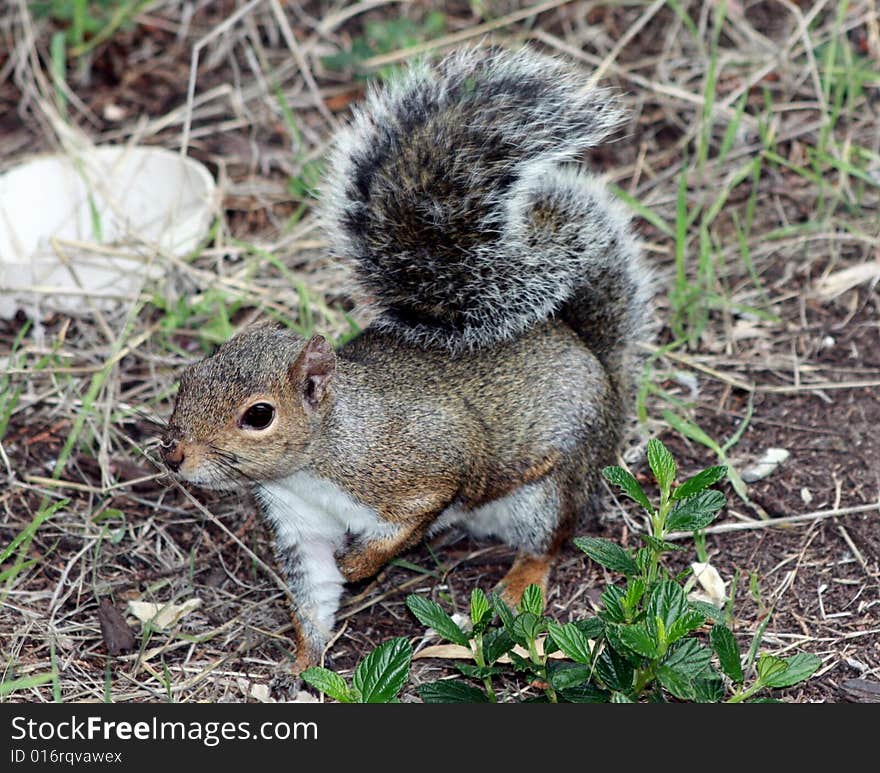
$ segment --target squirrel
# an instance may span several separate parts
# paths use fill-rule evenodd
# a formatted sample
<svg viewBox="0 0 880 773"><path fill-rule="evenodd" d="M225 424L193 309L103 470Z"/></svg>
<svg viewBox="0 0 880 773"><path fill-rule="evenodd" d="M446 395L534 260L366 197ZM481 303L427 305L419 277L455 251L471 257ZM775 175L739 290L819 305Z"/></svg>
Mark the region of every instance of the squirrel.
<svg viewBox="0 0 880 773"><path fill-rule="evenodd" d="M595 514L600 471L618 452L639 365L636 343L648 327L651 282L624 210L600 181L579 167L579 157L618 127L623 117L607 90L585 87L583 73L554 57L527 48L517 52L479 46L452 53L436 64L418 62L381 89L371 88L330 154L321 207L331 251L348 265L377 308L375 320L337 351L320 335L306 339L272 323L245 330L184 371L160 452L166 465L184 481L209 489L250 488L276 537L276 550L293 604L297 672L319 662L332 633L344 583L371 577L394 556L455 523L478 536L495 536L518 552L499 588L514 603L530 583L546 586L553 559L580 516Z"/></svg>

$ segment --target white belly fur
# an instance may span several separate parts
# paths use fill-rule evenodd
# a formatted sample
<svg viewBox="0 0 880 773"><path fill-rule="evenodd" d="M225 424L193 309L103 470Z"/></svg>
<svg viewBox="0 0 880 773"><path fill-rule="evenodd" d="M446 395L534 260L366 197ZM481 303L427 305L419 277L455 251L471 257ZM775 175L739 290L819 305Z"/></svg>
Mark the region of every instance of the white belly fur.
<svg viewBox="0 0 880 773"><path fill-rule="evenodd" d="M299 581L307 585L302 596L313 600L315 609L299 611L307 615L326 635L332 630L342 591L344 579L337 566L334 554L343 546L347 532L369 539L381 537L388 531L388 526L375 511L356 502L334 483L300 472L287 478L262 484L256 490L256 495L262 504L264 514L275 529L279 550L284 551L294 550L298 561Z"/></svg>
<svg viewBox="0 0 880 773"><path fill-rule="evenodd" d="M524 485L506 496L469 511L452 507L443 512L428 532L433 534L453 525L460 525L477 537L495 536L512 547L538 554L546 550L547 526L541 519L555 516L558 512L558 499L555 489L545 481Z"/></svg>

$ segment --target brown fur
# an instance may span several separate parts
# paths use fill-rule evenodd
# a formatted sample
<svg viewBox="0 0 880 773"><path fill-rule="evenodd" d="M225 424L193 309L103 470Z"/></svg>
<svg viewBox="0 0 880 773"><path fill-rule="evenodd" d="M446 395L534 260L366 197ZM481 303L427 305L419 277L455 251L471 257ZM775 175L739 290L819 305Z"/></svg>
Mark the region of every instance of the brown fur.
<svg viewBox="0 0 880 773"><path fill-rule="evenodd" d="M619 396L607 373L575 333L562 322L549 321L488 352L459 354L426 350L396 340L393 335L368 329L333 356L320 338L308 342L274 327L259 327L235 337L211 357L186 371L164 445L165 460L193 481L209 487L227 488L286 477L300 469L337 485L398 529L382 540L350 541L336 557L343 576L350 581L371 576L393 557L419 541L446 509L470 512L531 486L542 486L552 503L533 512L529 534L511 544L521 554L500 587L513 603L531 581L545 587L554 556L581 514L586 513L602 466L612 460L618 441ZM307 618L308 598L304 596L301 609L294 612L302 663L312 663L320 654L321 642ZM239 426L246 406L269 400L278 410L275 425L259 434ZM296 565L285 566L295 596L303 592L296 583Z"/></svg>
<svg viewBox="0 0 880 773"><path fill-rule="evenodd" d="M371 91L331 155L321 208L331 250L351 264L362 289L375 301L377 314L371 326L335 354L320 336L308 341L269 326L244 332L186 371L162 449L167 464L190 482L211 488L252 487L277 534L277 551L296 605L297 668L315 661L329 637L343 579L365 578L435 528L459 521L478 535L497 534L520 554L502 585L513 602L532 581L545 587L552 560L582 515L592 516L600 469L614 458L638 366L636 341L647 328L650 282L626 213L598 179L576 166L584 151L606 137L623 118L605 91L584 88L583 72L529 49L516 53L478 47L453 53L435 66L415 65L391 88Z"/></svg>

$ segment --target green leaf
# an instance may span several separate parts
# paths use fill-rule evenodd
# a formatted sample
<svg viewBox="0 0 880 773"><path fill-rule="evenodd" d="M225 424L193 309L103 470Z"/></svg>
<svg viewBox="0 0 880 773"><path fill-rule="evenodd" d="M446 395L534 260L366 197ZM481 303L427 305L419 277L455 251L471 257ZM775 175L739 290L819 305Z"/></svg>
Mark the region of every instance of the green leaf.
<svg viewBox="0 0 880 773"><path fill-rule="evenodd" d="M684 499L703 490L724 478L727 473L728 468L724 464L707 468L688 479L673 490L671 500L677 500Z"/></svg>
<svg viewBox="0 0 880 773"><path fill-rule="evenodd" d="M714 520L719 510L723 508L727 500L719 490L709 490L700 492L680 501L668 515L665 524L666 529L672 531L694 531L705 528Z"/></svg>
<svg viewBox="0 0 880 773"><path fill-rule="evenodd" d="M335 700L342 703L356 703L356 697L342 677L334 672L322 667L312 667L302 672L301 676L304 681Z"/></svg>
<svg viewBox="0 0 880 773"><path fill-rule="evenodd" d="M641 217L669 237L674 238L675 234L672 227L659 215L626 190L610 182L608 186L612 191L614 196L624 202L636 212Z"/></svg>
<svg viewBox="0 0 880 773"><path fill-rule="evenodd" d="M620 638L624 645L639 655L652 659L656 658L659 654L658 643L648 630L642 624L636 625L624 625L619 627L618 632Z"/></svg>
<svg viewBox="0 0 880 773"><path fill-rule="evenodd" d="M441 637L455 644L467 646L469 638L442 608L435 602L422 596L411 594L406 598L406 605L417 619L424 625L430 627Z"/></svg>
<svg viewBox="0 0 880 773"><path fill-rule="evenodd" d="M723 623L725 618L724 611L707 602L699 601L689 601L691 608L699 612L709 619L716 623Z"/></svg>
<svg viewBox="0 0 880 773"><path fill-rule="evenodd" d="M560 625L550 621L548 625L550 637L563 652L576 663L587 664L591 663L591 648L588 640L575 623L568 623Z"/></svg>
<svg viewBox="0 0 880 773"><path fill-rule="evenodd" d="M756 664L756 668L759 680L765 685L772 686L773 680L780 677L788 668L788 664L784 659L769 655L763 653Z"/></svg>
<svg viewBox="0 0 880 773"><path fill-rule="evenodd" d="M700 427L684 418L668 410L663 410L661 414L667 423L683 435L705 446L718 454L723 453L721 447L707 434Z"/></svg>
<svg viewBox="0 0 880 773"><path fill-rule="evenodd" d="M413 648L405 637L397 637L382 644L360 661L355 670L353 677L353 686L360 694L362 703L388 703L394 701L408 678Z"/></svg>
<svg viewBox="0 0 880 773"><path fill-rule="evenodd" d="M693 679L687 675L666 666L661 666L656 669L656 677L662 686L675 697L685 701L692 701L696 700L696 690Z"/></svg>
<svg viewBox="0 0 880 773"><path fill-rule="evenodd" d="M667 630L666 635L667 645L677 641L690 632L698 628L704 624L706 620L705 616L701 613L692 609L688 609L679 616Z"/></svg>
<svg viewBox="0 0 880 773"><path fill-rule="evenodd" d="M631 611L635 610L638 604L645 592L646 588L645 581L639 577L633 577L628 580L623 601L625 608Z"/></svg>
<svg viewBox="0 0 880 773"><path fill-rule="evenodd" d="M654 587L650 594L646 612L646 622L648 630L654 640L659 643L661 639L661 632L666 642L669 643L669 634L676 620L685 614L689 609L688 601L682 587L670 580L663 580ZM657 622L658 618L661 622Z"/></svg>
<svg viewBox="0 0 880 773"><path fill-rule="evenodd" d="M488 600L484 592L479 588L474 588L471 594L470 601L470 611L471 619L474 631L488 623L488 619L491 618L491 608Z"/></svg>
<svg viewBox="0 0 880 773"><path fill-rule="evenodd" d="M19 690L29 689L52 681L56 678L56 674L52 672L37 674L26 676L16 679L0 682L0 696L5 696Z"/></svg>
<svg viewBox="0 0 880 773"><path fill-rule="evenodd" d="M798 653L782 660L786 665L785 670L778 672L774 671L768 676L764 676L763 681L767 686L776 688L787 687L807 679L815 673L821 665L821 659L810 653Z"/></svg>
<svg viewBox="0 0 880 773"><path fill-rule="evenodd" d="M515 618L513 613L499 594L492 592L489 598L495 612L499 617L506 631L513 636L513 623Z"/></svg>
<svg viewBox="0 0 880 773"><path fill-rule="evenodd" d="M662 663L666 667L690 678L706 677L714 672L711 663L712 651L702 645L694 637L682 641L672 647Z"/></svg>
<svg viewBox="0 0 880 773"><path fill-rule="evenodd" d="M571 689L582 685L590 680L593 670L591 666L580 664L576 664L565 662L549 661L547 669L548 680L553 688L557 690Z"/></svg>
<svg viewBox="0 0 880 773"><path fill-rule="evenodd" d="M514 651L510 651L508 655L515 671L522 672L527 672L531 674L535 673L536 666L531 660L520 655Z"/></svg>
<svg viewBox="0 0 880 773"><path fill-rule="evenodd" d="M5 563L19 545L30 540L41 525L55 514L60 509L66 506L71 501L68 499L63 499L55 503L50 507L39 511L33 519L0 553L0 564Z"/></svg>
<svg viewBox="0 0 880 773"><path fill-rule="evenodd" d="M626 621L625 608L623 602L625 595L624 591L615 585L607 585L605 589L600 596L604 608L599 614L604 621L616 623L621 623Z"/></svg>
<svg viewBox="0 0 880 773"><path fill-rule="evenodd" d="M612 690L631 690L633 685L633 669L629 662L612 648L606 646L597 660L595 672L605 686Z"/></svg>
<svg viewBox="0 0 880 773"><path fill-rule="evenodd" d="M456 663L455 666L462 674L470 678L477 679L494 676L504 672L503 667L493 666L480 666L470 663Z"/></svg>
<svg viewBox="0 0 880 773"><path fill-rule="evenodd" d="M564 701L571 703L589 704L598 703L606 703L610 702L611 695L609 692L589 683L586 683L579 686L560 690L558 691Z"/></svg>
<svg viewBox="0 0 880 773"><path fill-rule="evenodd" d="M647 456L650 467L656 479L661 491L668 492L676 476L676 464L671 454L659 439L653 438L647 443Z"/></svg>
<svg viewBox="0 0 880 773"><path fill-rule="evenodd" d="M613 692L609 702L616 704L628 704L636 702L630 697L628 695L621 692Z"/></svg>
<svg viewBox="0 0 880 773"><path fill-rule="evenodd" d="M594 641L599 639L604 630L604 623L599 617L593 617L585 620L578 620L571 623L578 628L583 636Z"/></svg>
<svg viewBox="0 0 880 773"><path fill-rule="evenodd" d="M514 621L512 631L514 638L519 640L526 644L536 639L546 628L546 623L544 619L530 612L522 612Z"/></svg>
<svg viewBox="0 0 880 773"><path fill-rule="evenodd" d="M724 684L720 677L713 677L711 678L701 678L695 679L692 683L695 695L694 700L701 703L716 703L721 701L724 696L725 692Z"/></svg>
<svg viewBox="0 0 880 773"><path fill-rule="evenodd" d="M722 670L734 683L743 683L743 673L740 652L735 638L732 632L724 625L716 622L713 626L710 633L710 641L719 661Z"/></svg>
<svg viewBox="0 0 880 773"><path fill-rule="evenodd" d="M515 646L515 642L507 631L502 628L491 630L484 635L483 644L483 650L485 661L490 665L495 662Z"/></svg>
<svg viewBox="0 0 880 773"><path fill-rule="evenodd" d="M615 466L603 468L602 473L606 480L622 489L630 498L640 504L649 514L653 514L653 508L642 488L634 476L623 468Z"/></svg>
<svg viewBox="0 0 880 773"><path fill-rule="evenodd" d="M423 684L418 686L417 690L424 703L489 703L490 699L484 691L460 681L454 680L442 680Z"/></svg>
<svg viewBox="0 0 880 773"><path fill-rule="evenodd" d="M683 546L657 538L652 535L642 534L638 537L656 553L675 552L679 552L685 549ZM644 571L643 563L637 560L641 570ZM640 553L645 549L640 549ZM644 562L645 565L650 562Z"/></svg>
<svg viewBox="0 0 880 773"><path fill-rule="evenodd" d="M653 562L654 554L649 548L641 547L636 550L634 556L636 563L642 576L647 576L649 573Z"/></svg>
<svg viewBox="0 0 880 773"><path fill-rule="evenodd" d="M530 584L524 591L522 595L519 607L521 612L529 612L537 616L541 616L544 608L543 595L540 587L536 584Z"/></svg>
<svg viewBox="0 0 880 773"><path fill-rule="evenodd" d="M611 570L619 572L627 576L638 574L638 567L628 552L611 540L599 538L578 537L574 539L574 544L594 561Z"/></svg>
<svg viewBox="0 0 880 773"><path fill-rule="evenodd" d="M607 624L605 628L605 638L608 645L619 655L629 662L630 665L634 668L641 666L644 658L631 650L629 648L622 639L620 635L621 624Z"/></svg>

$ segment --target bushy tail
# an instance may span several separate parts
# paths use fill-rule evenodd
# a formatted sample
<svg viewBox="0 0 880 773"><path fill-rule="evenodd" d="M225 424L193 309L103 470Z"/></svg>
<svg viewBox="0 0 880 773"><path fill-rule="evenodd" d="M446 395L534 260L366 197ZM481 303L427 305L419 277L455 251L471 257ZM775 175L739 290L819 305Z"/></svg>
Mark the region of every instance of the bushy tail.
<svg viewBox="0 0 880 773"><path fill-rule="evenodd" d="M613 372L620 368L630 341L643 327L647 305L646 276L624 214L598 182L573 167L583 151L600 143L623 118L608 91L586 88L583 74L558 60L527 49L517 53L475 47L448 56L437 65L417 64L382 90L372 90L340 138L330 162L323 209L332 247L353 266L360 282L382 310L377 324L394 328L401 337L423 346L443 345L453 350L486 346L512 336L554 314L565 317Z"/></svg>

